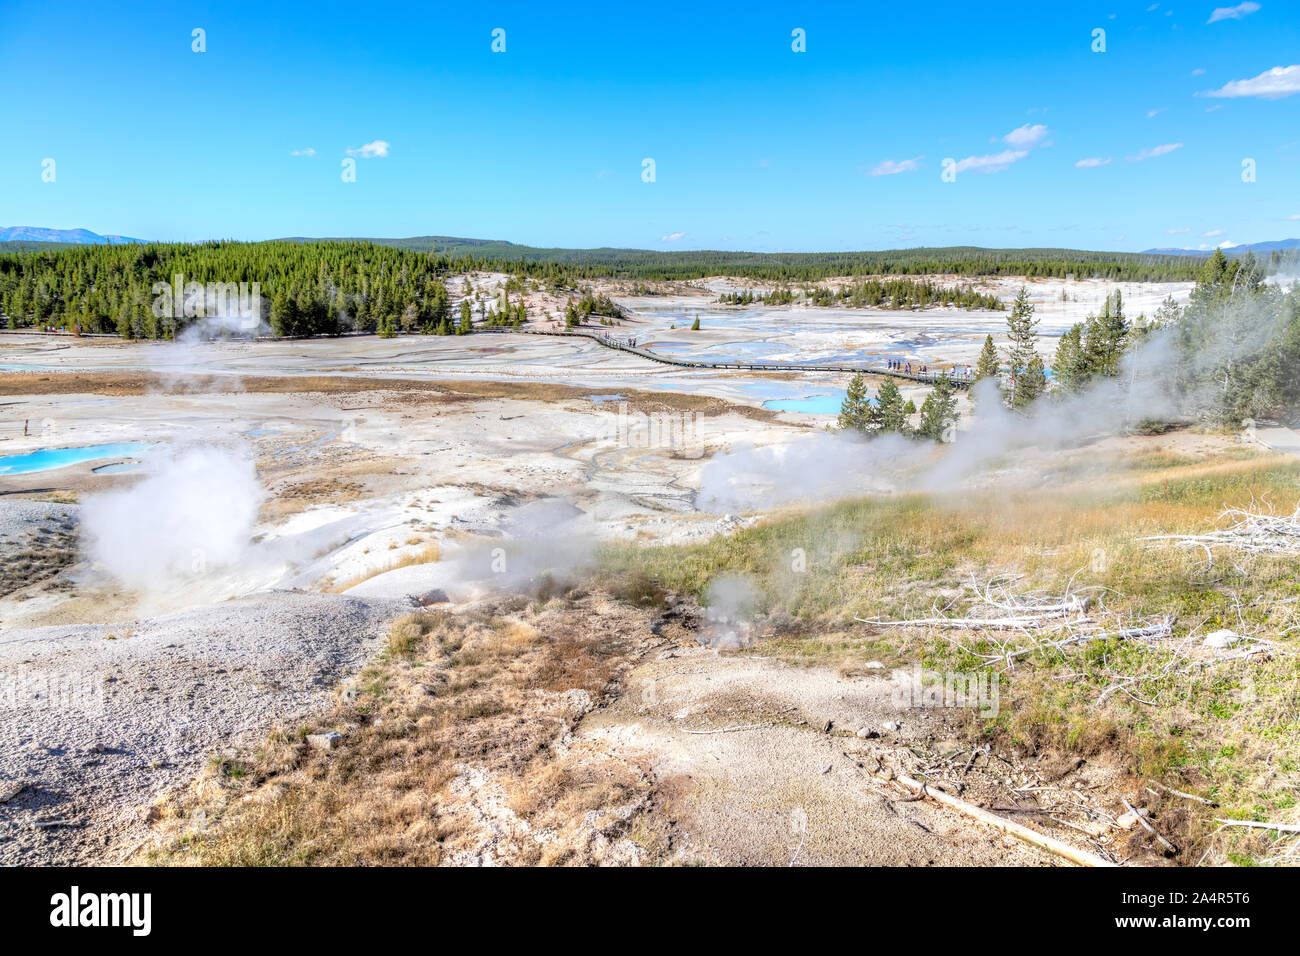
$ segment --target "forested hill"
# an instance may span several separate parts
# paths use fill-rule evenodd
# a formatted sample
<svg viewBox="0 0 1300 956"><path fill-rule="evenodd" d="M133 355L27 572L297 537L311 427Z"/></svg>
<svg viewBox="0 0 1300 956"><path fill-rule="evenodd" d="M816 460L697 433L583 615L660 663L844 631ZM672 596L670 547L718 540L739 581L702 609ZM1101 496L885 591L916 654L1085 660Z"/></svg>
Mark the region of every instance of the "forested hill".
<svg viewBox="0 0 1300 956"><path fill-rule="evenodd" d="M171 314L159 322L155 286L183 275L183 283L219 284L257 283L260 289L260 319L277 335L333 334L341 331L446 330L454 323L445 279L472 271L504 272L566 293L583 280L612 276L639 280L690 279L721 273L776 283L800 282L837 275L867 276L945 273L961 275L1102 276L1110 279L1167 280L1195 278L1204 265L1203 259L1053 250L990 250L967 247L880 252L769 254L721 252L661 252L638 250L548 250L475 240L429 239L427 249L404 248L423 241L331 240L173 244L89 245L9 252L0 247L0 313L7 328L54 326L88 332L115 332L125 337L167 337L179 329L190 316ZM967 307L987 307L972 299Z"/></svg>
<svg viewBox="0 0 1300 956"><path fill-rule="evenodd" d="M693 251L669 251L611 248L577 249L532 247L504 241L435 236L394 239L378 238L359 240L405 250L487 260L504 269L513 263L559 263L586 277L613 275L645 279L692 279L715 274L775 281L819 279L834 276L951 274L968 276L1001 275L1101 277L1137 281L1194 280L1204 263L1203 257L1144 253L1115 253L1053 248L1017 249L991 249L969 246L921 248L880 251L806 253L767 253L705 250ZM284 241L306 243L337 241L294 237Z"/></svg>

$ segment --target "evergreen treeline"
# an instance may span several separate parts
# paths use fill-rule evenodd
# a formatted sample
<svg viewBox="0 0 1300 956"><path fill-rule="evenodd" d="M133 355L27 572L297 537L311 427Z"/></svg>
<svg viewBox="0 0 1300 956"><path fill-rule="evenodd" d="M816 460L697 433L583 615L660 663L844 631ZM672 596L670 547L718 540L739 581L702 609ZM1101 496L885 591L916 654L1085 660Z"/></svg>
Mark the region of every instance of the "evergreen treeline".
<svg viewBox="0 0 1300 956"><path fill-rule="evenodd" d="M871 278L844 285L837 289L807 286L801 292L804 301L817 306L843 306L853 308L884 308L899 309L950 306L972 309L1003 310L1002 304L996 296L977 292L969 288L942 286L931 281L906 278L892 279ZM743 306L758 303L770 305L789 305L799 300L800 294L788 288L778 288L766 293L755 293L749 289L721 294L717 301L722 304Z"/></svg>
<svg viewBox="0 0 1300 956"><path fill-rule="evenodd" d="M927 280L901 279L877 279L873 278L842 286L836 291L820 288L811 290L812 301L818 305L839 305L855 308L869 307L899 309L947 306L998 311L1004 308L997 296L977 292L969 288L942 286Z"/></svg>
<svg viewBox="0 0 1300 956"><path fill-rule="evenodd" d="M1176 388L1189 401L1185 411L1198 419L1238 425L1245 418L1291 417L1300 407L1300 286L1294 285L1287 291L1264 281L1264 270L1252 254L1230 260L1217 250L1207 263L1186 307L1180 310L1171 302L1162 307L1162 321L1172 325L1177 357Z"/></svg>
<svg viewBox="0 0 1300 956"><path fill-rule="evenodd" d="M1265 281L1265 269L1253 254L1230 259L1217 249L1204 263L1186 308L1167 298L1152 320L1128 318L1118 292L1107 299L1099 313L1067 331L1060 339L1053 364L1052 394L1062 396L1078 393L1097 380L1122 374L1122 359L1160 331L1168 345L1157 353L1146 353L1138 374L1164 374L1180 404L1181 418L1229 426L1254 418L1292 417L1300 407L1300 286L1285 290Z"/></svg>
<svg viewBox="0 0 1300 956"><path fill-rule="evenodd" d="M499 271L511 271L513 266L552 263L568 267L578 279L617 276L645 279L691 279L714 275L742 276L769 281L807 281L844 276L891 275L1019 275L1063 278L1068 276L1105 278L1117 281L1170 281L1194 279L1204 262L1203 257L1156 253L1114 253L1054 248L998 249L965 246L917 248L902 250L814 253L763 253L708 250L674 252L614 248L580 249L538 248L497 241L456 239L447 237L418 237L409 239L377 240L395 247L421 251L435 251L444 256L468 256L486 262Z"/></svg>
<svg viewBox="0 0 1300 956"><path fill-rule="evenodd" d="M840 429L871 437L889 433L915 438L923 438L935 441L951 441L958 419L956 391L946 375L937 379L921 406L919 423L913 428L908 417L918 412L912 401L904 402L899 387L892 378L884 378L874 402L869 399L863 375L859 374L853 378L847 388L838 421Z"/></svg>
<svg viewBox="0 0 1300 956"><path fill-rule="evenodd" d="M0 313L7 328L51 326L88 333L115 333L126 338L169 338L194 319L169 308L161 318L154 307L156 283L170 284L178 273L185 283L258 284L261 302L257 320L277 336L331 335L346 332L461 334L472 329L473 317L453 315L445 278L474 271L502 271L499 264L463 257L451 258L358 241L103 245L70 246L48 251L0 254ZM523 293L527 279L556 292L573 288L577 278L568 268L552 263L516 265L496 306L481 303L478 319L490 325L521 325L526 319L521 296L512 304L509 293ZM623 317L623 310L608 297L587 294L575 305L582 320L595 316ZM233 296L226 310L235 308Z"/></svg>
<svg viewBox="0 0 1300 956"><path fill-rule="evenodd" d="M692 279L721 273L777 282L804 282L841 275L901 275L940 273L961 275L1102 276L1117 280L1165 280L1195 277L1204 261L1172 256L1098 253L1051 250L920 249L895 252L775 254L617 250L536 250L496 242L425 252L359 240L305 242L95 245L0 253L0 311L9 327L50 325L89 332L114 332L125 337L159 338L172 335L185 319L159 320L151 308L154 284L182 274L187 282L260 283L264 321L279 335L333 334L345 331L450 331L460 326L447 312L446 276L472 271L507 272L517 280L530 279L551 290L571 290L580 280L613 276L641 279ZM992 307L977 293L948 289L926 282L872 278L848 285L837 293L846 304L889 304L899 307L947 302L972 308ZM794 292L782 290L775 301L793 300Z"/></svg>
<svg viewBox="0 0 1300 956"><path fill-rule="evenodd" d="M449 299L443 278L466 267L464 260L452 261L361 242L303 244L215 242L202 244L94 245L43 252L0 254L0 309L9 328L49 325L86 332L114 332L127 338L166 338L193 319L155 315L155 283L170 284L178 273L185 283L259 283L262 321L277 335L337 334L342 331L437 331L449 318Z"/></svg>

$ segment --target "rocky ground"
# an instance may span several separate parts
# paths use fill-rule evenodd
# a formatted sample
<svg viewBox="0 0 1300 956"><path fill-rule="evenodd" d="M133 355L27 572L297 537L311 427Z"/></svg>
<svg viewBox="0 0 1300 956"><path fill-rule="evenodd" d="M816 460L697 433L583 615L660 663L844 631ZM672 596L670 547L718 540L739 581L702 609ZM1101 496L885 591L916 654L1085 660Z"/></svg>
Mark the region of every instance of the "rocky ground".
<svg viewBox="0 0 1300 956"><path fill-rule="evenodd" d="M0 864L114 863L146 836L151 804L170 789L189 782L214 750L260 739L271 726L294 723L328 703L342 679L351 674L374 652L380 634L396 610L392 605L330 595L275 593L140 621L10 630L0 636Z"/></svg>

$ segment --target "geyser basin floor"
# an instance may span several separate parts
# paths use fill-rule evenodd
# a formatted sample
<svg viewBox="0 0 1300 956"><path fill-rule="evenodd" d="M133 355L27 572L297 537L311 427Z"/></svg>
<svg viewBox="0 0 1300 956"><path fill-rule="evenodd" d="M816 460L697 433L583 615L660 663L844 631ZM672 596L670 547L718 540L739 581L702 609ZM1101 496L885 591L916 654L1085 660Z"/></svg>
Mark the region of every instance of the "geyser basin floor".
<svg viewBox="0 0 1300 956"><path fill-rule="evenodd" d="M139 457L152 447L150 443L134 442L120 442L77 447L48 449L26 454L0 457L0 475L20 475L57 469L80 463L108 458L129 457Z"/></svg>

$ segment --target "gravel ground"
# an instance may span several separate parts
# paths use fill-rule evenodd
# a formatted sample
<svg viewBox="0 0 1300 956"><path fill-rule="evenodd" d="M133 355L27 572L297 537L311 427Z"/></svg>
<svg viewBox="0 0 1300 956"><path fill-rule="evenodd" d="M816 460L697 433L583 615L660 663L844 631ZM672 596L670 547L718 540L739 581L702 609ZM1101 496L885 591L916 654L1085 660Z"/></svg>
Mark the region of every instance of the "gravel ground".
<svg viewBox="0 0 1300 956"><path fill-rule="evenodd" d="M822 667L795 667L770 659L720 655L710 649L679 647L670 657L648 660L625 677L629 691L608 708L588 714L576 733L578 739L599 742L614 754L651 754L653 771L664 791L675 794L672 805L683 843L698 859L743 866L923 866L1055 865L1055 858L928 801L910 801L884 790L870 772L878 756L890 762L913 747L936 750L931 730L942 732L943 710L899 708L893 694L910 683L908 674L849 681ZM855 736L859 728L870 732L870 739Z"/></svg>
<svg viewBox="0 0 1300 956"><path fill-rule="evenodd" d="M78 510L75 505L57 504L10 498L0 498L0 597L23 589L34 583L51 578L75 560L75 536Z"/></svg>
<svg viewBox="0 0 1300 956"><path fill-rule="evenodd" d="M0 558L6 554L6 549L23 540L44 523L60 523L76 520L78 509L77 505L51 503L15 498L0 498Z"/></svg>
<svg viewBox="0 0 1300 956"><path fill-rule="evenodd" d="M207 754L256 739L277 723L291 723L325 707L336 686L374 652L388 620L401 609L394 603L331 595L274 592L134 623L46 627L0 633L0 865L114 863L146 837L145 815L156 794L189 783Z"/></svg>

